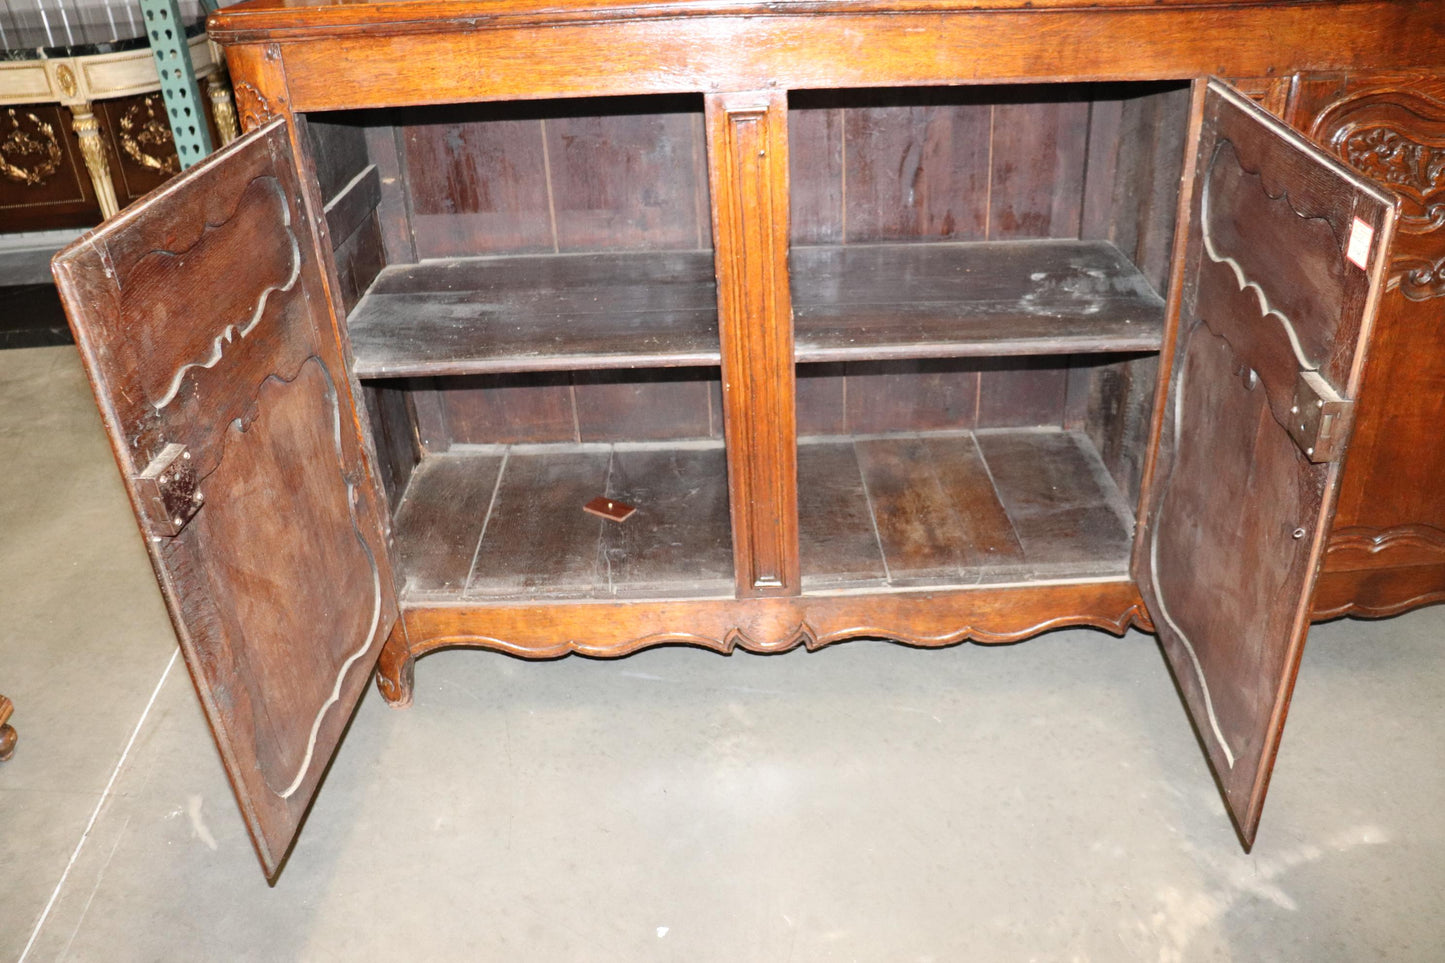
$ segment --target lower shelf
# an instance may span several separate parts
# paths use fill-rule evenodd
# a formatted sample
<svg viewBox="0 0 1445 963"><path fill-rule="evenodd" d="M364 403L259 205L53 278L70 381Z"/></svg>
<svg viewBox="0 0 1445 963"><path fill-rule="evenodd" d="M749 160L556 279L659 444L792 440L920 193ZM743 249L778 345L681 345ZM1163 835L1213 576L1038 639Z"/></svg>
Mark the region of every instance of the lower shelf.
<svg viewBox="0 0 1445 963"><path fill-rule="evenodd" d="M718 442L475 446L427 457L416 469L396 514L396 543L408 601L415 603L488 600L732 598L734 590L725 451ZM996 430L804 439L798 449L800 545L804 592L952 587L1072 578L1120 578L1128 572L1133 523L1131 512L1085 434L1055 429ZM585 513L581 507L599 494L637 506L637 512L621 524Z"/></svg>
<svg viewBox="0 0 1445 963"><path fill-rule="evenodd" d="M472 447L429 456L417 467L396 513L396 542L408 600L732 597L734 579L724 450L719 442L626 445L588 444ZM637 506L637 512L621 524L583 512L583 504L603 495Z"/></svg>
<svg viewBox="0 0 1445 963"><path fill-rule="evenodd" d="M1109 577L1128 573L1134 517L1085 433L1046 428L806 439L799 445L800 548L804 589L944 586L1086 576Z"/></svg>

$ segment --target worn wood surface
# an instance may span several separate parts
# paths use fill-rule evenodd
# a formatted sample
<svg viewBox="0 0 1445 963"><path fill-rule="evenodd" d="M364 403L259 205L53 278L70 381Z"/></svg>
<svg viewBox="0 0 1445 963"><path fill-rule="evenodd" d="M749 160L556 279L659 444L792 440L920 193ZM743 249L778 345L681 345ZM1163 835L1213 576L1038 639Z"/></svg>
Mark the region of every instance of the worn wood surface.
<svg viewBox="0 0 1445 963"><path fill-rule="evenodd" d="M510 451L506 458L466 586L468 596L578 597L590 594L606 571L600 568L598 543L603 524L610 524L582 511L582 506L599 494L606 494L611 452L606 447L555 452Z"/></svg>
<svg viewBox="0 0 1445 963"><path fill-rule="evenodd" d="M1081 6L1074 0L992 0L962 11L943 0L890 0L721 4L708 0L652 5L616 0L567 6L469 0L342 4L265 1L222 9L209 23L220 43L304 40L284 47L292 102L298 110L547 97L734 90L823 88L1052 80L1138 80L1207 75L1257 77L1297 70L1337 70L1438 65L1445 42L1436 27L1438 10L1430 0L1378 0L1355 3L1298 3L1287 0L1221 0L1167 6L1139 0L1118 0Z"/></svg>
<svg viewBox="0 0 1445 963"><path fill-rule="evenodd" d="M733 576L724 452L714 441L677 446L597 445L495 447L457 450L424 459L407 490L396 518L396 542L407 602L492 598L651 598L731 595ZM625 501L637 509L624 523L600 519L582 508L597 495Z"/></svg>
<svg viewBox="0 0 1445 963"><path fill-rule="evenodd" d="M348 375L323 291L318 237L312 232L285 125L275 123L213 156L175 180L146 204L126 212L57 256L56 275L122 474L126 479L189 668L264 868L272 876L279 868L397 613L382 522L386 501L368 472ZM184 446L183 462L194 472L198 512L174 536L172 520L154 518L137 499L135 480L167 445Z"/></svg>
<svg viewBox="0 0 1445 963"><path fill-rule="evenodd" d="M379 688L390 702L406 705L410 697L415 658L437 649L458 646L485 648L527 658L552 658L572 654L615 658L655 645L687 644L727 653L740 649L766 654L801 647L814 649L855 638L886 639L921 648L944 647L967 641L989 644L1014 642L1054 628L1085 624L1121 634L1132 625L1148 625L1136 589L1127 577L870 593L821 593L789 597L660 600L652 604L617 606L593 600L550 602L445 602L409 605L404 610L406 632L394 635L383 652L378 673Z"/></svg>
<svg viewBox="0 0 1445 963"><path fill-rule="evenodd" d="M1303 646L1314 582L1338 490L1339 463L1315 464L1289 434L1294 384L1301 369L1316 370L1348 398L1356 394L1393 225L1394 203L1243 98L1212 82L1203 106L1186 280L1156 467L1141 533L1140 585L1164 649L1246 846L1254 839ZM1374 243L1364 245L1363 269L1346 259L1355 223L1373 232Z"/></svg>
<svg viewBox="0 0 1445 963"><path fill-rule="evenodd" d="M501 454L454 454L426 457L418 467L395 514L395 564L402 574L405 597L411 599L435 596L457 598L465 591L478 545L487 526L505 456Z"/></svg>
<svg viewBox="0 0 1445 963"><path fill-rule="evenodd" d="M900 357L948 357L1157 350L1163 325L1163 300L1117 250L1107 243L1054 240L950 244L849 245L838 247L795 247L791 257L797 357L802 362Z"/></svg>
<svg viewBox="0 0 1445 963"><path fill-rule="evenodd" d="M1187 249L1170 243L1185 119L1176 90L1088 92L1055 88L1062 96L989 103L986 138L975 97L987 83L1177 81L1215 73L1251 78L1276 110L1296 111L1306 84L1365 71L1438 69L1445 55L1437 5L1427 0L1298 3L1281 0L1226 0L1160 5L1150 0L980 0L966 10L944 0L783 1L691 0L648 6L625 0L594 0L562 9L521 0L432 0L339 4L310 0L258 0L219 12L213 22L256 116L319 109L542 100L574 96L710 93L705 123L708 191L693 189L694 220L673 200L669 217L649 220L636 197L609 196L616 224L589 203L632 174L548 170L566 124L546 107L501 107L486 117L517 127L489 141L466 110L402 146L397 166L428 195L419 214L441 254L562 249L555 211L560 192L582 198L579 236L633 237L697 227L696 250L716 241L715 275L724 283L722 355L729 394L722 399L732 454L762 455L743 472L728 458L741 585L764 523L781 522L786 537L773 556L788 565L793 486L788 476L794 419L819 431L858 430L848 420L892 408L894 420L941 407L968 424L1061 403L1063 424L1084 430L1125 489L1139 476L1147 500L1168 489L1166 468L1137 463L1139 414L1149 405L1147 362L1107 353L1090 360L1068 353L1032 372L960 366L957 358L895 360L918 371L851 371L865 355L794 385L792 349L767 357L785 328L787 209L740 211L731 192L766 175L771 197L792 200L793 240L833 244L865 238L852 230L898 232L901 239L979 237L977 229L1069 234L1113 242L1176 307ZM387 647L382 666L389 698L400 698L415 654L451 641L531 655L618 654L667 639L767 650L861 634L893 635L932 645L981 633L1011 639L1063 621L1148 625L1149 615L1121 598L1128 583L1101 582L1109 588L1039 585L1018 589L676 602L597 608L525 603L417 606ZM736 91L768 89L753 101L771 134L793 126L792 154L770 142L758 158L727 141ZM579 439L578 384L510 383L515 410L565 412ZM1390 528L1351 534L1340 558L1415 558L1428 547L1400 537L1362 545L1405 524L1404 509L1379 515ZM1328 285L1308 263L1274 248L1252 263L1294 286ZM925 87L954 88L849 105L830 100L829 88ZM1425 247L1396 279L1398 290L1427 295L1440 255ZM625 153L596 120L575 116L569 132L625 168ZM681 121L629 116L615 130L683 144ZM659 195L680 200L688 167L677 152L655 169ZM1278 351L1236 328L1229 333L1279 364ZM445 429L448 410L435 395L426 424ZM1418 421L1397 451L1432 443ZM397 247L394 223L377 216L383 246ZM788 170L816 172L817 180L789 190ZM1258 437L1283 413L1259 408ZM793 411L793 398L822 399L815 413ZM750 326L765 342L733 350ZM1273 702L1277 723L1288 695L1288 677ZM1228 421L1231 398L1220 393L1217 414ZM1174 361L1176 341L1166 336L1164 368ZM1278 393L1272 371L1255 394ZM1164 527L1186 540L1189 522ZM763 442L737 434L761 426ZM1393 456L1370 461L1387 474Z"/></svg>
<svg viewBox="0 0 1445 963"><path fill-rule="evenodd" d="M870 584L874 586L946 585L1125 572L1129 563L1132 518L1085 435L1057 430L1000 430L992 431L807 439L799 447L801 524L803 576L806 588Z"/></svg>
<svg viewBox="0 0 1445 963"><path fill-rule="evenodd" d="M554 256L445 259L386 268L348 320L359 375L366 377L430 374L461 374L720 363L713 256L706 252L641 252Z"/></svg>
<svg viewBox="0 0 1445 963"><path fill-rule="evenodd" d="M790 595L799 592L793 325L788 272L788 152L786 95L776 89L707 96L706 105L709 180L713 209L719 328L722 353L723 409L738 596Z"/></svg>
<svg viewBox="0 0 1445 963"><path fill-rule="evenodd" d="M717 296L711 255L698 252L635 253L448 259L386 268L348 320L358 375L374 377L719 363ZM1163 300L1108 242L1036 241L962 244L802 247L791 250L796 359L803 362L1157 350L1163 325Z"/></svg>
<svg viewBox="0 0 1445 963"><path fill-rule="evenodd" d="M1326 572L1340 572L1340 578L1322 580L1320 610L1341 610L1341 585L1358 585L1361 593L1354 611L1374 615L1445 597L1445 579L1427 586L1427 572L1445 573L1445 501L1440 498L1438 479L1445 470L1445 446L1437 443L1445 413L1445 329L1438 322L1445 286L1439 283L1445 263L1445 196L1435 171L1445 153L1445 75L1426 74L1312 77L1298 85L1291 120L1361 173L1377 179L1403 199L1401 224L1392 253L1389 288L1381 301L1361 389L1355 431L1343 479L1335 529L1324 563ZM1400 583L1392 590L1389 575L1352 574L1369 569L1398 570Z"/></svg>

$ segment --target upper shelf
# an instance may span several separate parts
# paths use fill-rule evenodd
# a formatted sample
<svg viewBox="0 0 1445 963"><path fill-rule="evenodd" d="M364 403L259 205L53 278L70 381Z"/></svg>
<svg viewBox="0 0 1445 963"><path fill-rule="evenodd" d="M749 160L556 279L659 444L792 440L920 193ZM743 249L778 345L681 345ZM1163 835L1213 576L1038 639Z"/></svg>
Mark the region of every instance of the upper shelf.
<svg viewBox="0 0 1445 963"><path fill-rule="evenodd" d="M717 364L720 360L712 253L696 251L514 256L436 260L386 268L351 314L349 325L358 376L375 377ZM799 362L1146 351L1160 348L1165 305L1139 272L1113 245L1102 241L1049 240L1016 242L926 243L796 247L790 254L797 358Z"/></svg>
<svg viewBox="0 0 1445 963"><path fill-rule="evenodd" d="M803 362L905 358L1021 355L1158 350L1162 341L1164 303L1135 266L1112 244L1102 241L1044 240L1036 241L880 244L794 248L791 252L796 357Z"/></svg>

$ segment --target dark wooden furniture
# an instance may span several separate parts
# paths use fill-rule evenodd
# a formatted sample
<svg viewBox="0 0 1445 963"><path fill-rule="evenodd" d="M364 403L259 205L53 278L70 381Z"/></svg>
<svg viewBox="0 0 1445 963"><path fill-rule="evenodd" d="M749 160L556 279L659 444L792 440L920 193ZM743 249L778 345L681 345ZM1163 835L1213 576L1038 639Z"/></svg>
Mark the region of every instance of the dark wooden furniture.
<svg viewBox="0 0 1445 963"><path fill-rule="evenodd" d="M68 34L46 28L37 15L22 27L0 25L0 232L93 225L153 189L181 169L161 93L162 84L137 10L101 16L92 21L67 26ZM205 81L209 99L204 118L214 143L228 143L238 132L224 73L197 19L187 25L187 42L197 75Z"/></svg>
<svg viewBox="0 0 1445 963"><path fill-rule="evenodd" d="M194 680L267 874L275 875L373 665L389 702L409 703L415 657L445 646L479 646L526 657L618 656L661 642L768 652L872 636L923 646L1012 641L1064 624L1156 630L1246 846L1252 844L1308 623L1313 615L1392 613L1445 593L1445 508L1430 487L1445 461L1437 430L1445 354L1436 310L1445 216L1445 86L1429 72L1445 55L1439 5L1419 2L1031 0L704 3L253 0L214 15L249 135L58 256L55 271ZM596 496L638 507L620 524L582 510Z"/></svg>

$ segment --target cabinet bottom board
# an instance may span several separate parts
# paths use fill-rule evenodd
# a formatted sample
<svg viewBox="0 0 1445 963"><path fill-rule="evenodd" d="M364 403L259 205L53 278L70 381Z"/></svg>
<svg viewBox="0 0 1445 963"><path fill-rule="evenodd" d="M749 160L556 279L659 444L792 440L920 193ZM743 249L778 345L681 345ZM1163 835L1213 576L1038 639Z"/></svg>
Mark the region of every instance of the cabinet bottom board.
<svg viewBox="0 0 1445 963"><path fill-rule="evenodd" d="M427 456L417 468L396 513L395 536L407 601L732 598L733 566L725 451L716 441L633 444L511 445L460 448ZM798 447L800 546L804 592L919 588L1018 583L1064 578L1109 578L1127 575L1133 517L1085 434L1057 429L999 430L807 438ZM599 496L636 506L636 512L621 523L589 513L583 507Z"/></svg>

